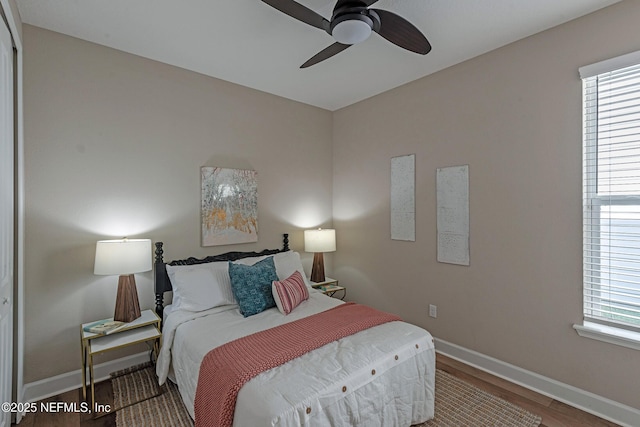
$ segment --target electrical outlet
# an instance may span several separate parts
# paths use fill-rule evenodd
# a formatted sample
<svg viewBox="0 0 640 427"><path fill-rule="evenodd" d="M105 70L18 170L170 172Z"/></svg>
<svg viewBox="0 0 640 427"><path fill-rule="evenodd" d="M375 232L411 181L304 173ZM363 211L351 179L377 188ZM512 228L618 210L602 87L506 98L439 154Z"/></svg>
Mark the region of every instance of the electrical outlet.
<svg viewBox="0 0 640 427"><path fill-rule="evenodd" d="M430 304L429 307L429 316L435 318L437 318L437 306L432 304Z"/></svg>

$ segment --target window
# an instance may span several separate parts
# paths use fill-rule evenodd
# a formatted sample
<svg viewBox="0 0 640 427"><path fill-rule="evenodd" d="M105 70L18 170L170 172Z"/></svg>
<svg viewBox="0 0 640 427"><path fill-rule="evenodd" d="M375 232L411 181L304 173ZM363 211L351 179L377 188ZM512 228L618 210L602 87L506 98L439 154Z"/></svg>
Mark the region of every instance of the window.
<svg viewBox="0 0 640 427"><path fill-rule="evenodd" d="M583 308L585 321L627 329L640 333L640 52L580 69L583 85L583 294Z"/></svg>

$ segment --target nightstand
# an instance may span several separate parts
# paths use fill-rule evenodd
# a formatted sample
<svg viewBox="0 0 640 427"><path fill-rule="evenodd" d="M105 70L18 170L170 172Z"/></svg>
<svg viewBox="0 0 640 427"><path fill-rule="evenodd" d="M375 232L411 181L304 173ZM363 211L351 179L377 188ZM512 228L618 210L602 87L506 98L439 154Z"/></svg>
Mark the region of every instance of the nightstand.
<svg viewBox="0 0 640 427"><path fill-rule="evenodd" d="M346 288L338 285L338 280L327 277L326 276L325 281L321 282L316 282L310 281L312 287L319 290L325 294L331 297L338 292L342 292L340 299L343 300L346 296Z"/></svg>
<svg viewBox="0 0 640 427"><path fill-rule="evenodd" d="M80 326L81 338L82 361L83 365L82 372L83 398L86 402L87 396L87 389L86 372L88 367L91 392L91 409L95 408L95 397L93 363L93 357L99 354L140 343L152 343L153 350L157 359L161 343L161 320L153 310L144 310L139 318L131 322L126 324L106 335L97 334L85 331L83 328L93 322L88 322Z"/></svg>

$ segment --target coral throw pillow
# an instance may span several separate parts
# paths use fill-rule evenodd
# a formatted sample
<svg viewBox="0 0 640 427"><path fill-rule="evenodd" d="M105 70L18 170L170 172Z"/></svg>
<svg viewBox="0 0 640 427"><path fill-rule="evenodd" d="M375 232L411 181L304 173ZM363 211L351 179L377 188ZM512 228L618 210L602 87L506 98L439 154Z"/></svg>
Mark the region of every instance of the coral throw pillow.
<svg viewBox="0 0 640 427"><path fill-rule="evenodd" d="M272 291L273 297L280 312L286 315L288 314L301 303L309 298L309 294L304 280L299 271L294 271L294 273L286 279L281 281L273 281L272 286Z"/></svg>

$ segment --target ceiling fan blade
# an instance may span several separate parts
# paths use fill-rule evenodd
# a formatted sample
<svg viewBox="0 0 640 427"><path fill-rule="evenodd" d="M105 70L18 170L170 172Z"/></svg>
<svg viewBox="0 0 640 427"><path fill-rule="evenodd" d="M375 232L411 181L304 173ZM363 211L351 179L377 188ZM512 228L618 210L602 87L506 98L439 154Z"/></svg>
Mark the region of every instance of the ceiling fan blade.
<svg viewBox="0 0 640 427"><path fill-rule="evenodd" d="M302 64L300 68L306 68L316 64L329 58L341 52L351 46L351 45L336 42L318 53L311 58L303 64Z"/></svg>
<svg viewBox="0 0 640 427"><path fill-rule="evenodd" d="M314 11L292 0L262 0L263 2L284 13L300 21L323 30L329 32L330 22L322 16Z"/></svg>
<svg viewBox="0 0 640 427"><path fill-rule="evenodd" d="M386 10L372 9L368 11L378 14L380 21L380 28L376 30L380 35L392 43L398 46L413 52L424 55L430 52L432 48L425 36L412 24L400 16Z"/></svg>
<svg viewBox="0 0 640 427"><path fill-rule="evenodd" d="M338 0L335 6L334 5L334 10L337 10L350 3L353 4L355 0ZM379 0L359 0L359 2L364 4L364 6L368 7L372 5L378 1Z"/></svg>

